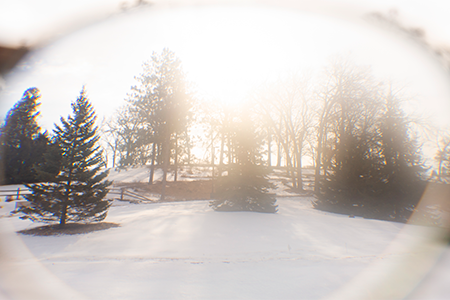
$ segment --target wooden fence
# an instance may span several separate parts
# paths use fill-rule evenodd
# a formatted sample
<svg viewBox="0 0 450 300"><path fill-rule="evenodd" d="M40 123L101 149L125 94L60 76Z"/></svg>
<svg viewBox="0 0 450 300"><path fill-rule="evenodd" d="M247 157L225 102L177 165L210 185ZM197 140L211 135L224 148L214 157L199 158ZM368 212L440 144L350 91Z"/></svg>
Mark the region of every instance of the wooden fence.
<svg viewBox="0 0 450 300"><path fill-rule="evenodd" d="M154 202L155 201L147 197L131 191L125 187L111 187L108 194L110 196L112 195L116 200L127 201L150 201ZM8 202L14 201L20 206L28 201L22 196L27 195L32 193L28 188L24 187L19 187L16 189L10 189L0 190L0 200ZM119 196L115 198L114 196Z"/></svg>
<svg viewBox="0 0 450 300"><path fill-rule="evenodd" d="M131 191L125 187L114 187L109 190L108 196L109 195L115 195L119 196L118 198L114 198L115 200L126 201L148 201L153 202L156 200L153 200L140 194Z"/></svg>
<svg viewBox="0 0 450 300"><path fill-rule="evenodd" d="M19 187L16 189L0 190L0 198L5 199L5 201L13 201L22 200L24 199L23 196L31 193L28 188L27 189L24 185L23 187Z"/></svg>

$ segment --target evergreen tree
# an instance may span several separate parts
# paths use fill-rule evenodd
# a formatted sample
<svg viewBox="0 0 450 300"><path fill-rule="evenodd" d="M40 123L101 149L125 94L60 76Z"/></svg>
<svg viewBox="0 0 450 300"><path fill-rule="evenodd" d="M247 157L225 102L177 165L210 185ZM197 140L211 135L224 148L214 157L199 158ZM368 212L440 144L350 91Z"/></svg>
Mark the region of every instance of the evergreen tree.
<svg viewBox="0 0 450 300"><path fill-rule="evenodd" d="M39 107L40 91L36 88L29 88L24 93L21 100L8 112L4 125L1 128L0 155L1 165L4 172L4 178L1 183L8 184L14 184L38 182L44 180L49 177L41 177L36 171L35 166L38 165L50 172L50 177L55 175L59 172L52 167L46 168L45 153L52 151L50 140L46 132L42 133L40 128L37 123L36 119L39 115L38 108Z"/></svg>
<svg viewBox="0 0 450 300"><path fill-rule="evenodd" d="M353 80L346 84L346 89L341 89L335 98L335 104L329 119L327 138L323 148L323 163L325 170L320 190L317 194L318 199L315 203L316 208L368 217L400 221L406 221L414 210L424 190L426 184L421 177L424 171L418 144L412 133L411 120L401 109L399 98L395 97L390 90L386 94L378 87L367 81L362 81L362 86Z"/></svg>
<svg viewBox="0 0 450 300"><path fill-rule="evenodd" d="M163 180L161 199L164 200L164 192L167 172L170 162L172 149L175 153L173 161L177 164L180 152L175 145L179 146L188 144L181 141L182 138L188 139L187 130L189 124L192 120L193 97L189 91L187 82L181 66L181 61L174 55L176 54L165 47L161 54L153 53L150 61L143 64L144 72L136 78L140 85L132 87L132 92L129 96L130 110L140 119L139 126L135 129L139 137L137 145L140 151L151 152L146 150L152 149L151 154L152 166L154 166L155 160L163 163ZM156 147L161 151L155 152ZM148 147L151 143L152 147Z"/></svg>
<svg viewBox="0 0 450 300"><path fill-rule="evenodd" d="M380 157L382 160L381 177L383 181L383 188L382 195L385 202L384 204L390 213L390 217L397 220L405 220L410 217L411 212L417 205L425 189L426 183L422 178L425 170L417 140L414 136L411 124L412 120L403 111L400 106L401 102L390 90L384 98L384 112L380 121L381 149L381 153Z"/></svg>
<svg viewBox="0 0 450 300"><path fill-rule="evenodd" d="M59 146L55 140L49 137L47 132L43 132L35 141L35 145L34 151L43 155L38 159L34 159L35 162L32 169L35 173L38 179L34 182L49 182L54 180L54 179L59 173L61 169L61 160L62 162L61 150Z"/></svg>
<svg viewBox="0 0 450 300"><path fill-rule="evenodd" d="M235 162L229 164L228 175L219 178L216 185L216 193L213 195L214 199L210 204L214 210L221 211L250 211L275 213L277 210L276 200L273 195L268 193L268 189L273 187L266 177L267 173L263 165L264 163L261 157L260 144L250 121L245 121L237 122L230 126L234 132L233 139Z"/></svg>
<svg viewBox="0 0 450 300"><path fill-rule="evenodd" d="M69 115L67 119L61 118L62 125L54 128L55 141L61 152L61 166L59 174L50 182L26 185L33 192L25 198L33 204L20 210L25 215L21 218L27 218L34 221L49 222L59 221L61 228L68 222L85 222L100 221L104 219L111 204L110 201L104 199L108 191L108 186L112 183L104 179L108 176L108 171L100 171L105 165L102 152L97 144L99 137L96 133L97 128L94 124L96 119L94 109L88 100L84 87L77 100L72 103L73 115Z"/></svg>

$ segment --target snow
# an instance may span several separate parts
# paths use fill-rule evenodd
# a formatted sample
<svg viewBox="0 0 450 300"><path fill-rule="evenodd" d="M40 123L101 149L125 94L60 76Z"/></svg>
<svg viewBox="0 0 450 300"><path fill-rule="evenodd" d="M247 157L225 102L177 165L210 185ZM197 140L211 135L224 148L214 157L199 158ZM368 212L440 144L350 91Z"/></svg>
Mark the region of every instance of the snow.
<svg viewBox="0 0 450 300"><path fill-rule="evenodd" d="M136 166L123 169L117 168L109 170L108 180L110 180L116 183L137 183L148 182L149 178L150 166ZM211 180L211 167L193 167L185 168L181 167L178 171L177 181ZM286 177L285 172L275 169L268 179L275 185L275 188L269 190L270 193L274 193L278 196L292 196L293 194L288 189L290 188L283 182L291 182L291 178ZM14 194L13 199L16 200L16 191L20 188L22 195L29 190L23 185L10 185L6 186L0 186L0 203L6 199L5 194ZM161 181L163 173L161 168L156 168L154 174L154 182ZM174 175L174 171L169 171L167 174L167 181L173 181ZM313 171L308 169L304 169L302 174L312 176ZM157 200L160 196L149 194L144 196ZM110 198L116 198L112 194L107 197ZM23 201L23 196L19 198Z"/></svg>
<svg viewBox="0 0 450 300"><path fill-rule="evenodd" d="M137 166L135 167L130 167L126 169L111 169L109 174L108 179L117 182L125 182L129 183L136 182L148 182L150 170L150 166ZM177 180L180 181L205 180L211 180L211 169L207 167L193 167L188 169L181 167L178 171L178 176ZM163 173L161 168L156 168L154 175L154 181L161 181ZM170 170L167 174L167 180L172 181L174 176L174 172ZM188 172L189 169L192 172Z"/></svg>
<svg viewBox="0 0 450 300"><path fill-rule="evenodd" d="M120 201L114 202L105 221L119 223L120 227L78 235L32 236L14 233L18 230L40 226L10 213L15 207L15 202L6 202L0 198L0 299L160 299L399 299L408 295L408 299L448 299L450 294L448 283L450 276L450 253L443 239L443 229L357 218L314 210L311 204L312 198L302 197L278 198L279 211L275 214L244 212L215 212L209 206L209 201L191 201L164 203L144 203L136 204ZM148 180L148 168L143 167L120 171L112 171L109 178L116 181L135 182ZM191 175L184 169L179 180L208 179L208 170L194 169ZM283 185L281 173L273 177L278 188L273 191L282 196L288 193ZM12 186L2 186L0 190L9 190ZM155 178L162 176L157 170Z"/></svg>
<svg viewBox="0 0 450 300"><path fill-rule="evenodd" d="M120 227L85 234L66 236L45 236L12 235L31 253L24 262L20 260L23 255L11 248L15 243L9 243L9 250L16 254L16 268L27 268L36 263L57 282L68 286L73 295L78 293L90 299L319 299L337 291L379 262L402 259L412 255L415 259L427 252L420 248L409 248L420 238L426 237L438 230L418 226L382 221L355 218L313 210L310 198L278 199L279 212L275 214L244 212L216 212L211 209L208 201L192 201L167 203L134 204L115 202L105 221L120 223ZM14 216L2 218L2 224L9 224L10 231L33 227L37 225ZM369 278L378 275L380 270L369 271Z"/></svg>
<svg viewBox="0 0 450 300"><path fill-rule="evenodd" d="M136 168L122 169L116 168L118 169L111 169L109 173L108 179L110 180L122 182L148 182L149 176L149 169L145 167L138 167ZM161 169L156 169L154 176L155 181L159 179L162 175Z"/></svg>

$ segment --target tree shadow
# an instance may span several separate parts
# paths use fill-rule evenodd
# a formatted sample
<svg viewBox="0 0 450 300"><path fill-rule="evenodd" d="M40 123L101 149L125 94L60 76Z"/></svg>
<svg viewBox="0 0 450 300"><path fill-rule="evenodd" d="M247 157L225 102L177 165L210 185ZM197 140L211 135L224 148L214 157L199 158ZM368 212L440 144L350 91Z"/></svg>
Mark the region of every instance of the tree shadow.
<svg viewBox="0 0 450 300"><path fill-rule="evenodd" d="M28 229L18 231L18 233L29 235L41 236L64 235L68 235L83 234L101 230L105 230L110 228L119 227L120 224L109 222L103 222L99 223L92 223L88 224L78 223L67 223L62 229L58 224L46 225Z"/></svg>

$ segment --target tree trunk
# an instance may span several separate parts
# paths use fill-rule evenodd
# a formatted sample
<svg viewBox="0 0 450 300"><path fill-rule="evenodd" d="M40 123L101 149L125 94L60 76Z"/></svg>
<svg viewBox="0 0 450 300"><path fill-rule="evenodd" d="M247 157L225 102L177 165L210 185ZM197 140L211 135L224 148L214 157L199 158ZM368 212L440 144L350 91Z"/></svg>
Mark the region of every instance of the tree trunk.
<svg viewBox="0 0 450 300"><path fill-rule="evenodd" d="M211 131L211 159L212 177L212 187L211 194L215 193L214 192L214 163L215 157L214 140L214 133L212 129Z"/></svg>
<svg viewBox="0 0 450 300"><path fill-rule="evenodd" d="M268 167L270 168L272 164L271 161L271 141L272 143L270 131L269 130L271 129L268 129Z"/></svg>
<svg viewBox="0 0 450 300"><path fill-rule="evenodd" d="M152 154L151 166L149 180L149 184L153 184L154 170L155 165L156 151L156 143L154 142L153 141Z"/></svg>
<svg viewBox="0 0 450 300"><path fill-rule="evenodd" d="M190 138L189 133L187 129L186 130L186 142L187 146L186 144L187 152L187 164L190 165L191 163L191 155Z"/></svg>
<svg viewBox="0 0 450 300"><path fill-rule="evenodd" d="M287 174L291 179L293 188L296 188L296 180L295 176L294 171L295 168L294 163L289 151L289 143L290 143L288 134L287 136L286 134L286 140L283 144L284 151L286 156L286 162Z"/></svg>
<svg viewBox="0 0 450 300"><path fill-rule="evenodd" d="M67 183L65 199L62 209L60 219L59 227L62 228L65 226L67 218L67 212L69 197L71 189L71 182L70 178L72 177L72 171L73 170L69 169L69 174L68 176L69 180Z"/></svg>
<svg viewBox="0 0 450 300"><path fill-rule="evenodd" d="M326 122L328 122L328 118L330 110L333 106L331 102L326 102L322 111L318 129L318 136L317 143L315 168L314 183L314 191L317 195L321 190L320 185L322 162L322 158L324 143L324 138L326 138ZM322 171L325 172L325 170Z"/></svg>
<svg viewBox="0 0 450 300"><path fill-rule="evenodd" d="M175 135L175 151L174 166L175 170L174 171L174 182L178 181L177 180L178 166L178 136L176 132Z"/></svg>
<svg viewBox="0 0 450 300"><path fill-rule="evenodd" d="M215 172L214 167L214 163L215 163L214 161L215 151L213 143L212 144L211 149L212 155L211 159L212 173L212 187L211 194L214 194L214 170Z"/></svg>
<svg viewBox="0 0 450 300"><path fill-rule="evenodd" d="M67 217L67 203L64 203L63 206L60 219L59 227L62 228L65 226Z"/></svg>
<svg viewBox="0 0 450 300"><path fill-rule="evenodd" d="M222 131L221 138L221 144L219 158L219 162L218 177L220 177L222 176L223 168L223 163L224 149L225 139L225 135Z"/></svg>
<svg viewBox="0 0 450 300"><path fill-rule="evenodd" d="M232 152L231 148L232 148L231 144L231 140L229 132L228 134L228 165L229 167L232 163Z"/></svg>
<svg viewBox="0 0 450 300"><path fill-rule="evenodd" d="M315 177L314 175L314 191L316 194L320 192L320 181L321 161L321 157L323 149L323 142L322 144L323 135L321 131L319 134L317 149L316 154Z"/></svg>
<svg viewBox="0 0 450 300"><path fill-rule="evenodd" d="M170 134L169 137L166 136L162 145L163 161L163 173L162 184L160 201L164 201L165 199L165 195L167 179L167 173L169 164L170 156Z"/></svg>
<svg viewBox="0 0 450 300"><path fill-rule="evenodd" d="M280 167L281 166L282 154L281 143L279 140L277 150L277 167Z"/></svg>
<svg viewBox="0 0 450 300"><path fill-rule="evenodd" d="M305 189L303 189L302 170L302 160L301 162L302 156L302 143L300 143L299 147L298 145L297 156L297 188L302 191Z"/></svg>
<svg viewBox="0 0 450 300"><path fill-rule="evenodd" d="M296 163L295 158L294 160L295 153L289 161L289 167L291 180L292 182L292 186L293 188L297 188L297 179L295 175Z"/></svg>
<svg viewBox="0 0 450 300"><path fill-rule="evenodd" d="M108 141L108 146L111 148L112 152L112 167L114 170L116 163L116 159L118 148L118 142L116 138L114 141L114 144L109 142Z"/></svg>
<svg viewBox="0 0 450 300"><path fill-rule="evenodd" d="M115 168L117 151L117 146L116 144L113 150L112 165L113 170Z"/></svg>
<svg viewBox="0 0 450 300"><path fill-rule="evenodd" d="M125 164L126 165L128 165L129 164L130 150L131 147L129 143L128 142L126 149Z"/></svg>

